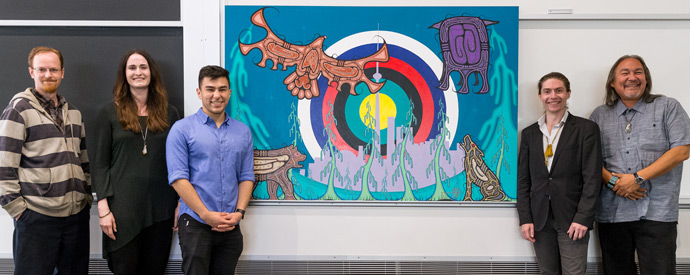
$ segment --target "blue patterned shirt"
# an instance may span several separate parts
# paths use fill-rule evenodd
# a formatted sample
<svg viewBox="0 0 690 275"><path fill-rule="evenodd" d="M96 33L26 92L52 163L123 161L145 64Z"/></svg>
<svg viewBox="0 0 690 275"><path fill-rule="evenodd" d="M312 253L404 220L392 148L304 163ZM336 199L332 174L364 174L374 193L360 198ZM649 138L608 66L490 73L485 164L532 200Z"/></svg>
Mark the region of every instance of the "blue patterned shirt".
<svg viewBox="0 0 690 275"><path fill-rule="evenodd" d="M612 107L603 105L596 108L590 118L600 126L602 145L602 155L604 167L611 172L629 174L634 173L650 165L666 152L675 147L690 144L690 118L678 101L672 98L662 96L649 103L639 100L633 108L628 109L620 100ZM596 217L597 221L604 223L650 220L664 222L673 222L678 220L678 205L683 164L677 166L667 173L642 183L642 188L648 189L647 196L635 201L615 195L614 191L603 185ZM627 120L631 120L632 130L629 134L625 130Z"/></svg>
<svg viewBox="0 0 690 275"><path fill-rule="evenodd" d="M213 211L230 213L235 212L238 194L238 183L244 181L254 181L253 160L253 144L251 132L247 126L241 122L233 119L226 114L225 119L220 128L216 127L215 121L203 112L201 107L198 112L177 122L172 126L166 142L166 154L169 185L179 179L188 179L209 211ZM200 222L205 223L185 202L181 200L180 215L186 213Z"/></svg>

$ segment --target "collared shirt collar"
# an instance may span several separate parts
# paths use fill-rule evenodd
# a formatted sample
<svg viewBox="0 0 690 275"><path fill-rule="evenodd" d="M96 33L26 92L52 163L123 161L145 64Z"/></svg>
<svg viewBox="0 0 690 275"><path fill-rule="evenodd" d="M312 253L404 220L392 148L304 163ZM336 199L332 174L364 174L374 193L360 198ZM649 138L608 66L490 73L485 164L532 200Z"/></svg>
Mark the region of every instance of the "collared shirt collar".
<svg viewBox="0 0 690 275"><path fill-rule="evenodd" d="M614 107L615 114L620 115L618 116L624 115L624 114L628 109L632 109L636 111L637 112L644 113L648 104L647 102L641 98L640 98L632 108L629 108L623 104L622 100L619 99L618 101Z"/></svg>
<svg viewBox="0 0 690 275"><path fill-rule="evenodd" d="M64 127L64 123L63 114L61 110L64 105L66 104L66 100L61 95L57 94L56 96L58 105L56 107L54 101L45 97L39 93L36 89L31 89L32 94L35 96L41 106L48 115L53 119L55 124L59 126L60 128Z"/></svg>
<svg viewBox="0 0 690 275"><path fill-rule="evenodd" d="M537 122L540 127L545 127L545 121L546 113L539 118ZM561 125L565 123L569 114L570 113L566 110L561 120L557 125Z"/></svg>
<svg viewBox="0 0 690 275"><path fill-rule="evenodd" d="M52 99L49 99L40 94L36 89L30 89L33 94L38 100L40 104L43 108L47 110L48 106L49 107L55 108L54 103ZM57 108L59 108L63 106L66 102L66 100L59 94L57 94L57 99L58 103Z"/></svg>
<svg viewBox="0 0 690 275"><path fill-rule="evenodd" d="M196 114L202 124L210 124L215 125L215 121L202 110L204 109L200 107ZM225 118L222 124L224 124L228 125L230 120L230 117L226 111L225 113Z"/></svg>

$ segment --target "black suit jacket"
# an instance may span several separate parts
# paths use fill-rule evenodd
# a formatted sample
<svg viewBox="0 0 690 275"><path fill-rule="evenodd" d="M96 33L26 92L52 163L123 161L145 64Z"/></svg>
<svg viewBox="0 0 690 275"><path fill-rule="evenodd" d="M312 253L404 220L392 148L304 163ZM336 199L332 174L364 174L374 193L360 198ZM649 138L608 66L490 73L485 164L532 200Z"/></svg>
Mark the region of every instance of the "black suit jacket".
<svg viewBox="0 0 690 275"><path fill-rule="evenodd" d="M550 206L553 212L555 221L559 228L564 231L568 230L572 221L592 229L596 204L598 199L602 182L602 165L600 132L597 124L589 120L569 114L557 145L550 173L545 165L543 142L543 135L536 122L523 130L521 140L518 163L517 207L520 221L520 225L527 223L534 223L535 231L543 230Z"/></svg>

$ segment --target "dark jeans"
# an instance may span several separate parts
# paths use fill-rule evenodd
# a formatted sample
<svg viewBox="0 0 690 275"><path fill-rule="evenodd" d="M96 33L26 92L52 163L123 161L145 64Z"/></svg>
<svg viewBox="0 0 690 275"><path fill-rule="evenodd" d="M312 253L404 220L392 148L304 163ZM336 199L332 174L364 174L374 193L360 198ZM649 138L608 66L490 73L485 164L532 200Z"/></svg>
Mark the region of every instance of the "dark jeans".
<svg viewBox="0 0 690 275"><path fill-rule="evenodd" d="M243 249L243 237L238 224L233 231L225 232L220 232L212 231L210 226L202 223L196 220L187 214L183 214L179 219L178 224L179 231L178 232L183 261L182 266L184 273L188 275L209 274L234 274L237 263Z"/></svg>
<svg viewBox="0 0 690 275"><path fill-rule="evenodd" d="M15 228L13 238L14 274L28 274L32 275L53 274L56 270L58 274L87 274L89 261L89 210L88 206L77 214L66 217L51 217L26 209L18 220L14 222Z"/></svg>
<svg viewBox="0 0 690 275"><path fill-rule="evenodd" d="M605 274L637 274L637 269L635 263L635 250L637 252L640 268L640 274L644 275L648 274L652 275L676 274L676 252L677 222L661 222L645 220L617 223L597 223L598 231L602 253L603 266Z"/></svg>
<svg viewBox="0 0 690 275"><path fill-rule="evenodd" d="M111 271L115 274L149 274L153 275L158 274L164 274L166 269L170 253L172 238L172 229L174 222L174 217L170 219L156 223L142 230L134 239L118 250L111 252L108 258L108 265ZM108 238L105 234L102 238Z"/></svg>

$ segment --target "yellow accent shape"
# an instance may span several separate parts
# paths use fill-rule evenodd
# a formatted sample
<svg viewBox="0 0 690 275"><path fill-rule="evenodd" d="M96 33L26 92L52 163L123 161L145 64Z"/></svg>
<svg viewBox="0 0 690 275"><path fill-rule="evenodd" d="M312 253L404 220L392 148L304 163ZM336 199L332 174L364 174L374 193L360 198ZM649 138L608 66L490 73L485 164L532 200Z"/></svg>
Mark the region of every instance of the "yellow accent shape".
<svg viewBox="0 0 690 275"><path fill-rule="evenodd" d="M395 117L397 112L396 106L393 100L388 96L382 93L378 93L379 97L380 126L381 130L388 128L388 117ZM372 118L376 119L376 94L370 94L363 100L360 106L359 111L360 118L365 125L370 128L375 130L375 125L372 121L371 123L366 121L365 118L367 111Z"/></svg>

